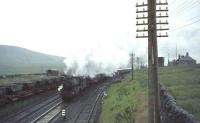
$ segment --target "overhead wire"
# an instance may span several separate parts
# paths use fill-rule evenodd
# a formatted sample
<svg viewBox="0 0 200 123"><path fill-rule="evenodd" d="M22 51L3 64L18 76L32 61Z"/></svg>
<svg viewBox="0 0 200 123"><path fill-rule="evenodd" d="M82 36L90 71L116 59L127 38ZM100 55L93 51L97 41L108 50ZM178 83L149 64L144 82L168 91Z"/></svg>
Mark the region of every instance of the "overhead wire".
<svg viewBox="0 0 200 123"><path fill-rule="evenodd" d="M195 9L193 8L199 7L199 3L195 2L192 3L188 6L182 9L171 14L173 17L173 15L176 16L180 16L184 14L186 12L190 12L190 11Z"/></svg>
<svg viewBox="0 0 200 123"><path fill-rule="evenodd" d="M171 2L169 6L170 8L171 6L172 8L173 4L174 6L177 0L173 0L172 4Z"/></svg>
<svg viewBox="0 0 200 123"><path fill-rule="evenodd" d="M176 11L182 8L186 5L187 5L188 1L186 0L182 2L181 3L176 5L176 7L175 7L170 11ZM174 5L175 5L175 4L174 3ZM170 7L170 6L169 5L169 7Z"/></svg>
<svg viewBox="0 0 200 123"><path fill-rule="evenodd" d="M181 7L183 8L177 9L174 11L170 11L170 14L173 15L178 15L180 13L185 13L183 12L196 6L197 6L196 2L192 1L194 2L191 2L188 4L184 6Z"/></svg>
<svg viewBox="0 0 200 123"><path fill-rule="evenodd" d="M200 22L200 17L199 19L191 23L187 24L184 25L177 28L170 30L173 31L174 31L187 27Z"/></svg>
<svg viewBox="0 0 200 123"><path fill-rule="evenodd" d="M177 15L176 18L180 16L189 12L192 12L187 9L189 9L196 7L200 4L200 2L199 1L195 1L191 2L191 0L189 5L186 5L186 3L189 3L184 1L181 5L180 3L181 7L179 6L178 8L180 9L175 11L177 12L173 12L177 14L174 14L174 16ZM200 16L196 16L186 21L191 22L191 23L186 24L182 26L175 28L171 30L170 31L170 32L173 31L179 30L189 26L200 22ZM193 10L195 9L191 9ZM180 13L181 12L183 13ZM173 17L173 14L172 15Z"/></svg>

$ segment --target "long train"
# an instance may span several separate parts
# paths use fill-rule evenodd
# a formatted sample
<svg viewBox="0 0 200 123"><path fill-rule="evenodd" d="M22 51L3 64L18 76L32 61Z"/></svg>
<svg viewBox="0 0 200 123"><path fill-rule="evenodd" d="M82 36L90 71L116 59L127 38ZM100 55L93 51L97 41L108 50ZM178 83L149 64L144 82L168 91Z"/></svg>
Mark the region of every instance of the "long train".
<svg viewBox="0 0 200 123"><path fill-rule="evenodd" d="M59 85L63 85L63 89L61 91L61 96L64 102L69 100L78 94L89 86L94 84L105 80L109 78L111 78L103 74L99 74L94 77L95 78L91 78L88 76L81 76L71 77L61 74L63 75L57 75L57 77L53 72L54 76L50 76L39 79L33 80L23 81L13 82L15 83L1 84L0 87L0 106L4 105L5 104L19 100L24 99L33 95L48 91L57 89Z"/></svg>

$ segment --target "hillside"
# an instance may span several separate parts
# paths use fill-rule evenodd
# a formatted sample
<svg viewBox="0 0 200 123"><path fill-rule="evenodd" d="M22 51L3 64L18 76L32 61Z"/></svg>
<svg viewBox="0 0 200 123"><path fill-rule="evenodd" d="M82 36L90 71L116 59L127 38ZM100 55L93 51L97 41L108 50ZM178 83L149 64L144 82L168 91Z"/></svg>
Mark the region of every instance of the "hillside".
<svg viewBox="0 0 200 123"><path fill-rule="evenodd" d="M134 73L134 78L135 79L131 80L131 74L127 76L123 79L117 79L115 84L114 84L107 90L108 96L104 98L102 106L102 111L100 119L100 123L107 123L109 122L120 123L124 122L129 123L129 122L136 123L147 123L147 70L143 69L144 70L136 70ZM200 67L164 67L159 69L159 81L165 85L176 100L178 106L180 106L184 109L191 113L198 119L200 119L200 95L199 91L200 85Z"/></svg>
<svg viewBox="0 0 200 123"><path fill-rule="evenodd" d="M64 58L65 57L62 57L50 55L45 54L33 51L23 48L12 46L0 45L0 74L14 74L29 73L33 73L44 72L46 68L47 69L51 69L49 68L56 69L63 69L65 66L64 62L63 64Z"/></svg>

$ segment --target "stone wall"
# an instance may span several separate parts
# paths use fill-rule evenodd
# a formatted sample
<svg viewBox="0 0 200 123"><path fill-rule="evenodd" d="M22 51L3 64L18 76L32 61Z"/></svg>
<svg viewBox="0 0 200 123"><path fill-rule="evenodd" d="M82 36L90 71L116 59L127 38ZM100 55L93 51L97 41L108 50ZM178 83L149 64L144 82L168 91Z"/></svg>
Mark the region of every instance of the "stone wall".
<svg viewBox="0 0 200 123"><path fill-rule="evenodd" d="M169 93L164 85L160 85L160 91L161 107L161 113L162 123L200 123L200 122L196 120L198 119L195 119L193 115L188 113L187 111L176 105L176 101L175 100Z"/></svg>

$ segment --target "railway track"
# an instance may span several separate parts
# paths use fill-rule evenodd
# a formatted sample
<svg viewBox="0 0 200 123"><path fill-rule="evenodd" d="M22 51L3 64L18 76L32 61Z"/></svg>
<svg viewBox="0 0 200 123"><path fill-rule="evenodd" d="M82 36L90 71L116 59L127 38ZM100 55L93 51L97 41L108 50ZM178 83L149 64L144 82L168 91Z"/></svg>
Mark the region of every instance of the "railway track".
<svg viewBox="0 0 200 123"><path fill-rule="evenodd" d="M92 117L94 113L95 107L96 107L98 102L102 96L104 91L104 89L98 89L99 91L98 90L96 95L95 93L91 98L88 99L86 103L83 103L81 107L82 107L80 111L77 114L75 118L72 122L73 123L93 123L94 121L94 119Z"/></svg>
<svg viewBox="0 0 200 123"><path fill-rule="evenodd" d="M88 89L88 90L84 95L79 97L78 100L75 101L71 103L67 107L63 108L65 107L62 108L66 110L66 116L65 120L61 115L58 116L50 122L57 123L65 123L63 122L72 123L93 123L95 120L98 107L98 103L99 104L104 91L107 85L106 84L102 84L95 87Z"/></svg>
<svg viewBox="0 0 200 123"><path fill-rule="evenodd" d="M61 103L62 101L61 100L59 96L60 95L55 95L57 96L52 97L49 99L39 104L31 106L21 111L9 116L2 120L0 122L7 123L26 123L31 122L36 119L35 118L39 116L56 105L62 104Z"/></svg>
<svg viewBox="0 0 200 123"><path fill-rule="evenodd" d="M62 102L58 102L58 103L45 112L43 113L32 121L31 123L47 123L52 121L55 117L59 115L61 110L62 106L61 107Z"/></svg>
<svg viewBox="0 0 200 123"><path fill-rule="evenodd" d="M86 91L77 98L71 102L67 104L68 103L63 104L62 101L58 95L47 100L41 103L28 108L27 109L17 113L17 114L11 116L6 119L3 120L5 121L0 121L0 122L7 123L38 123L61 122L78 123L92 123L94 120L95 113L97 105L99 102L100 98L101 98L106 87L106 84L102 84L97 86L92 87ZM61 118L61 110L65 108L67 116L65 120L64 121L62 116Z"/></svg>

